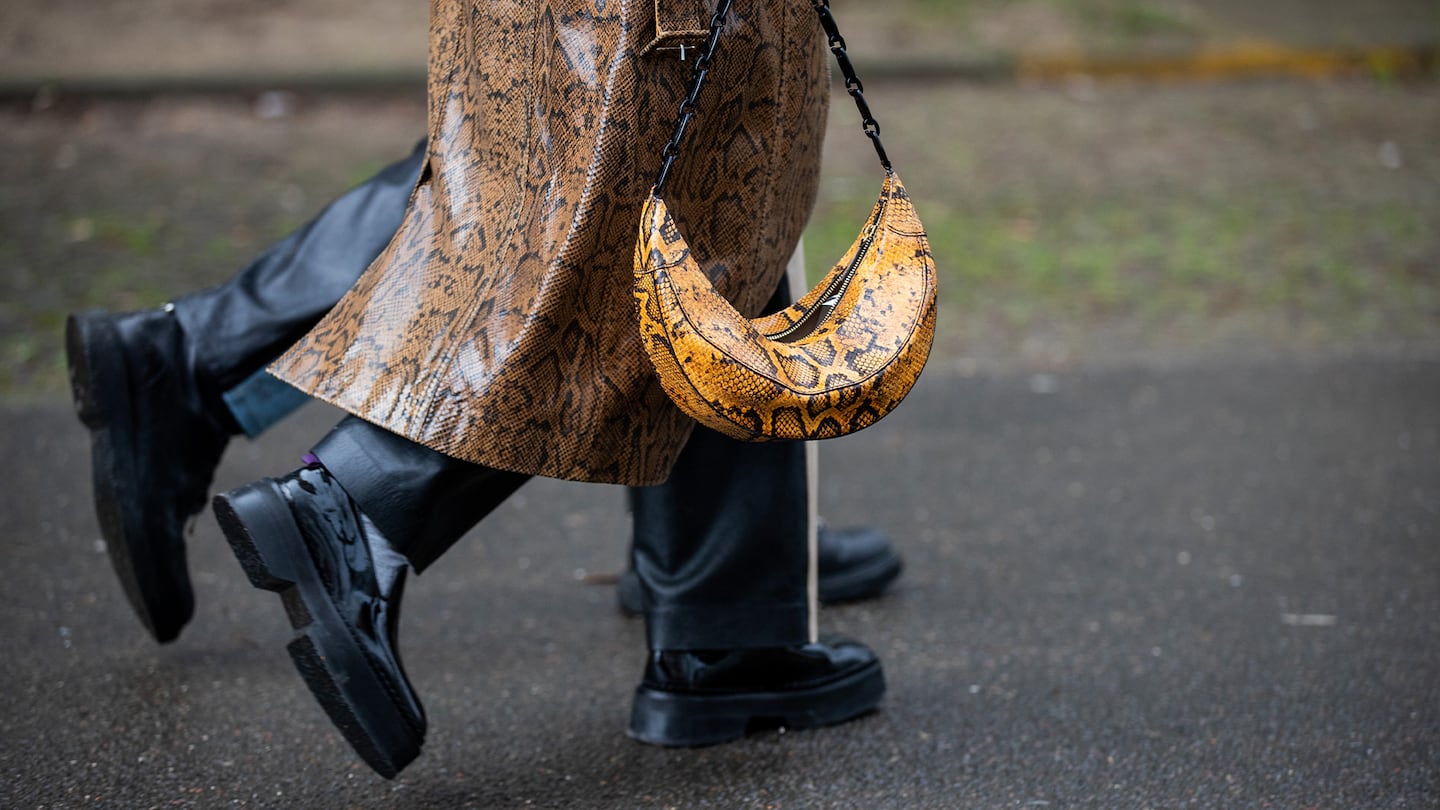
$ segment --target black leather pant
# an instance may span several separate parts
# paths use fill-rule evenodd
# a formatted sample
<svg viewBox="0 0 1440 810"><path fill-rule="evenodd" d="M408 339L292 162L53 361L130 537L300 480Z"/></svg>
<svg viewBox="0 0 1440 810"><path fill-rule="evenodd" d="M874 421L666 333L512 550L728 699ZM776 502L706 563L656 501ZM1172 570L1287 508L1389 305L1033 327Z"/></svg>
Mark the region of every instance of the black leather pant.
<svg viewBox="0 0 1440 810"><path fill-rule="evenodd" d="M397 161L331 203L314 218L271 247L225 283L174 300L175 312L187 336L188 357L207 403L220 403L220 395L268 364L303 335L334 306L387 244L402 222L410 194L425 160L423 140L405 159Z"/></svg>
<svg viewBox="0 0 1440 810"><path fill-rule="evenodd" d="M664 485L630 488L635 520L633 562L647 595L647 628L651 649L712 649L793 645L809 641L811 607L807 595L806 485L803 446L797 443L745 444L699 427ZM175 300L175 311L187 335L189 358L207 402L222 408L222 394L261 368L312 327L344 295L397 231L424 159L424 142L410 155L343 195L224 284ZM453 459L350 416L318 444L314 452L376 524L422 570L529 478ZM788 301L783 283L776 302Z"/></svg>

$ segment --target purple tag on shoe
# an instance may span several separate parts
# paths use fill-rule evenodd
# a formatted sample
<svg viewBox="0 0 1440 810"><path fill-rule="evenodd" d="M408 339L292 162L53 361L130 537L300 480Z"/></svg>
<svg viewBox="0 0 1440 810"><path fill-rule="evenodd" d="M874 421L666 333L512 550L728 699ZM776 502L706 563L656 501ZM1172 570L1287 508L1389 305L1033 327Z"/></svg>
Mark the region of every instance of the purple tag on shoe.
<svg viewBox="0 0 1440 810"><path fill-rule="evenodd" d="M307 466L317 466L321 463L318 457L311 453L308 452L303 455L301 460L303 465Z"/></svg>

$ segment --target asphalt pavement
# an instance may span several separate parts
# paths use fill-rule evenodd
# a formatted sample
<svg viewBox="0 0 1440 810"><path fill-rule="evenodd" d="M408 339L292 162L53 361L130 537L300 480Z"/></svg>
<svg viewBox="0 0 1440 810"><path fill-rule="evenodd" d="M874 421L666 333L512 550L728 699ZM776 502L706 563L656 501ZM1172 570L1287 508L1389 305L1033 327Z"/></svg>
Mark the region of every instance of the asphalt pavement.
<svg viewBox="0 0 1440 810"><path fill-rule="evenodd" d="M617 614L611 588L591 581L620 567L628 524L619 489L540 480L530 483L408 589L401 648L431 720L425 753L393 783L375 776L353 755L302 686L283 649L290 632L276 597L249 587L208 513L197 522L190 546L199 610L177 643L157 647L131 615L107 562L89 501L88 438L64 402L1 405L0 445L12 468L0 493L0 637L4 637L0 807L577 807L592 808L1343 807L1423 808L1440 806L1440 346L1331 353L1154 358L1034 373L1016 369L978 373L939 355L908 402L878 427L822 446L822 511L833 524L874 523L893 534L908 566L891 593L874 602L826 609L821 626L867 639L883 656L890 690L879 712L831 730L765 732L739 743L701 750L656 750L628 740L622 732L643 661L643 627ZM255 443L236 442L223 462L219 488L290 469L336 415L315 405Z"/></svg>

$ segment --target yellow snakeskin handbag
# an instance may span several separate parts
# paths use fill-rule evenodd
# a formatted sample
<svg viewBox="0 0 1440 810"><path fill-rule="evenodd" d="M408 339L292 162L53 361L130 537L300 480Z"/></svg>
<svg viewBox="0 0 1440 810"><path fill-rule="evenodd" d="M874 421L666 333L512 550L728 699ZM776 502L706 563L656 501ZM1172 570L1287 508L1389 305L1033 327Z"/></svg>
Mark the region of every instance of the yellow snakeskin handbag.
<svg viewBox="0 0 1440 810"><path fill-rule="evenodd" d="M873 424L897 406L917 381L932 346L936 314L936 273L923 227L879 140L879 127L869 110L826 0L813 2L838 63L886 174L882 191L858 238L820 284L783 311L755 319L744 318L716 289L694 258L660 195L712 59L732 0L722 0L711 22L710 36L695 64L689 87L657 180L643 208L635 257L635 293L642 342L666 393L681 410L708 427L740 440L825 439L852 433Z"/></svg>

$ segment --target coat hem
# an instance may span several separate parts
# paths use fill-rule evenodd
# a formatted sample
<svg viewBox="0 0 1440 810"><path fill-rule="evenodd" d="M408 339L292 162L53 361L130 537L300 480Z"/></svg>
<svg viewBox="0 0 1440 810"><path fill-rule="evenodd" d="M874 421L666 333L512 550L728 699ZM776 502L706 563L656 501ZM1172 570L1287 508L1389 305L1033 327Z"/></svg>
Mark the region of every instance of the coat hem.
<svg viewBox="0 0 1440 810"><path fill-rule="evenodd" d="M358 404L348 402L342 392L335 392L289 374L283 367L283 357L267 368L270 374L315 399L342 410L382 429L452 458L506 472L586 483L610 484L628 486L651 486L661 484L666 481L684 443L680 444L664 466L664 473L656 476L611 476L573 471L573 466L562 470L556 465L537 465L517 464L514 460L480 452L458 452L446 443L412 435L403 426L376 419Z"/></svg>

